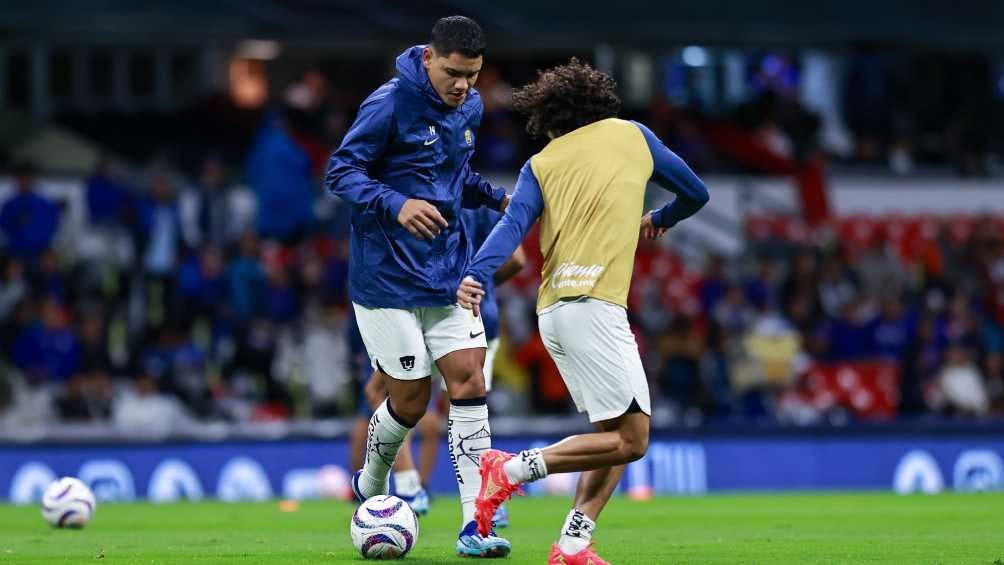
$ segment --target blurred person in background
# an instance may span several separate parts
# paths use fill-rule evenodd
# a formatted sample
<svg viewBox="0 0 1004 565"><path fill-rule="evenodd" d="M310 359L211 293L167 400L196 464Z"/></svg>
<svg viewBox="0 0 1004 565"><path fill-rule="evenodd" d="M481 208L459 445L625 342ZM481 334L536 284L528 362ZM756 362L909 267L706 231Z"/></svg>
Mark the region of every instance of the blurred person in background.
<svg viewBox="0 0 1004 565"><path fill-rule="evenodd" d="M264 303L266 292L266 275L260 259L260 244L255 234L251 232L245 232L239 239L236 252L226 267L226 277L228 285L228 302L233 319L239 329L243 328L254 318L265 313Z"/></svg>
<svg viewBox="0 0 1004 565"><path fill-rule="evenodd" d="M972 354L962 342L952 342L948 347L943 367L937 376L936 387L933 393L935 407L958 414L974 416L985 416L990 410L990 399L983 376L978 367L973 361Z"/></svg>
<svg viewBox="0 0 1004 565"><path fill-rule="evenodd" d="M174 182L165 171L155 171L150 179L150 194L140 202L139 213L142 240L140 256L145 277L145 290L146 318L147 324L156 327L161 325L174 307L176 272L182 251L182 239L180 218Z"/></svg>
<svg viewBox="0 0 1004 565"><path fill-rule="evenodd" d="M25 375L30 383L41 386L53 385L59 388L81 370L81 355L80 344L71 324L70 313L58 299L50 296L43 299L38 319L26 326L14 342L11 354L12 361Z"/></svg>
<svg viewBox="0 0 1004 565"><path fill-rule="evenodd" d="M254 228L256 209L255 197L248 189L231 181L228 177L225 164L219 155L211 153L204 158L197 181L182 192L179 198L179 209L185 242L189 248L197 248L207 245L212 245L225 250L243 234Z"/></svg>
<svg viewBox="0 0 1004 565"><path fill-rule="evenodd" d="M32 163L23 163L16 166L14 172L15 192L0 208L0 229L5 239L7 252L30 269L34 268L38 259L53 243L60 221L60 207L48 198L38 193L35 179L36 169Z"/></svg>
<svg viewBox="0 0 1004 565"><path fill-rule="evenodd" d="M81 372L68 382L65 393L57 402L60 415L63 419L78 421L103 421L110 418L114 392L113 384L114 368L108 349L107 334L102 310L95 305L85 305L80 310L80 318L78 322L78 331L81 353Z"/></svg>
<svg viewBox="0 0 1004 565"><path fill-rule="evenodd" d="M898 296L894 296L882 301L881 311L874 321L869 324L869 339L871 352L879 358L901 363L913 339L917 324L916 315L905 307L903 299Z"/></svg>
<svg viewBox="0 0 1004 565"><path fill-rule="evenodd" d="M201 319L211 321L230 313L227 307L228 283L225 270L224 256L218 247L210 245L198 252L192 253L182 262L177 274L179 299L181 308L180 314L187 320Z"/></svg>
<svg viewBox="0 0 1004 565"><path fill-rule="evenodd" d="M86 180L85 189L88 222L93 226L114 226L125 225L130 221L133 210L133 195L129 187L120 179L120 175L108 156L102 155L98 159L93 172Z"/></svg>
<svg viewBox="0 0 1004 565"><path fill-rule="evenodd" d="M0 326L6 326L11 320L19 303L26 297L29 289L22 264L17 259L8 256L0 258ZM0 339L0 346L6 345L6 340ZM7 331L0 331L1 335Z"/></svg>
<svg viewBox="0 0 1004 565"><path fill-rule="evenodd" d="M183 431L194 423L192 416L177 397L162 392L158 384L158 379L148 371L143 371L126 387L116 396L112 404L112 423L118 429L131 435L155 438L165 438L173 432Z"/></svg>
<svg viewBox="0 0 1004 565"><path fill-rule="evenodd" d="M315 199L315 193L310 155L295 141L289 115L273 114L268 117L256 136L245 162L244 173L246 182L254 192L257 200L257 232L262 238L278 240L286 244L296 244L308 233L314 222L313 204Z"/></svg>
<svg viewBox="0 0 1004 565"><path fill-rule="evenodd" d="M279 336L276 326L265 317L255 317L236 332L237 347L230 364L225 371L227 389L221 392L230 417L238 421L252 420L258 415L265 416L269 419L285 418L292 415L294 402L286 380L282 379L279 374L281 368L277 362Z"/></svg>
<svg viewBox="0 0 1004 565"><path fill-rule="evenodd" d="M691 319L681 314L673 319L659 343L660 349L664 362L658 374L659 388L665 402L676 409L676 416L682 421L685 417L691 425L698 416L697 412L702 396L702 381L700 371L700 362L704 352L704 343ZM742 329L727 328L715 322L725 335L739 335Z"/></svg>
<svg viewBox="0 0 1004 565"><path fill-rule="evenodd" d="M918 323L916 332L904 353L902 372L900 414L915 416L928 410L928 393L942 363L944 355L944 348L938 335L935 318L929 314L924 314Z"/></svg>

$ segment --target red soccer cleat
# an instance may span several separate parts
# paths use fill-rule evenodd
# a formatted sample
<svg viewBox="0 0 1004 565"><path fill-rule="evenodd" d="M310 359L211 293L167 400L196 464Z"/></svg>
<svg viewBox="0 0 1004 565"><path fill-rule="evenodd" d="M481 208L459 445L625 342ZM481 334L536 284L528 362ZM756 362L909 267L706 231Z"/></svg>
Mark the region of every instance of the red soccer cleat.
<svg viewBox="0 0 1004 565"><path fill-rule="evenodd" d="M592 549L592 543L584 549L574 554L565 554L556 543L552 545L552 549L547 561L548 565L612 565L598 556Z"/></svg>
<svg viewBox="0 0 1004 565"><path fill-rule="evenodd" d="M482 483L475 504L475 518L478 528L478 533L482 536L488 536L493 526L492 521L498 507L513 496L513 494L522 494L518 484L511 484L502 465L515 455L497 450L489 450L480 456L480 472Z"/></svg>

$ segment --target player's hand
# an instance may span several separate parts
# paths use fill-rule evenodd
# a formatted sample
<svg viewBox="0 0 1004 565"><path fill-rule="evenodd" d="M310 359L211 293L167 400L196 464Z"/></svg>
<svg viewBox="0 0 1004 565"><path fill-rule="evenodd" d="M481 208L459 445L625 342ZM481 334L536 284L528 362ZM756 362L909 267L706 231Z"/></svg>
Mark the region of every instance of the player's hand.
<svg viewBox="0 0 1004 565"><path fill-rule="evenodd" d="M646 239L654 240L664 236L668 229L669 228L662 228L654 226L652 218L652 212L648 212L642 219L641 224L641 236Z"/></svg>
<svg viewBox="0 0 1004 565"><path fill-rule="evenodd" d="M404 227L415 237L420 240L427 239L434 239L444 228L448 227L448 222L444 219L435 206L423 200L417 199L407 199L402 207L397 219L400 224Z"/></svg>
<svg viewBox="0 0 1004 565"><path fill-rule="evenodd" d="M480 304L485 292L482 285L478 281L468 275L462 281L460 286L457 291L458 304L465 309L473 310L475 316L480 316Z"/></svg>

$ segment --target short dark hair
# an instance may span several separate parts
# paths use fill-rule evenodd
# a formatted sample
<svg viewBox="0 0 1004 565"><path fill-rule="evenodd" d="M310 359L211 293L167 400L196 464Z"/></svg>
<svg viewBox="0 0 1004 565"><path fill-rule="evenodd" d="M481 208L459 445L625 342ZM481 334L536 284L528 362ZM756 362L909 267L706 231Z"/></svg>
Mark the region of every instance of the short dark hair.
<svg viewBox="0 0 1004 565"><path fill-rule="evenodd" d="M559 136L596 121L617 116L622 103L616 94L616 83L611 76L573 58L567 64L538 72L537 80L515 91L512 98L512 107L528 117L526 129L533 137L545 137L550 133Z"/></svg>
<svg viewBox="0 0 1004 565"><path fill-rule="evenodd" d="M486 48L486 42L484 34L480 26L473 20L464 16L455 15L439 19L434 26L431 33L430 44L437 54L444 57L456 52L466 57L475 58L483 55Z"/></svg>

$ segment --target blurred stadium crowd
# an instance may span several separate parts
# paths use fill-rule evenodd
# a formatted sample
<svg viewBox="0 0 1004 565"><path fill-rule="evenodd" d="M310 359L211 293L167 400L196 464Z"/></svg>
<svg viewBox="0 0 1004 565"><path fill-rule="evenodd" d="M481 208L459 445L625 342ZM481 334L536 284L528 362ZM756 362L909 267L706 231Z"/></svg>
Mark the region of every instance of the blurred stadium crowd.
<svg viewBox="0 0 1004 565"><path fill-rule="evenodd" d="M338 91L321 71L311 70L284 92L282 108L253 115L256 131L243 142L237 160L232 146L160 152L139 171L105 158L83 182L47 180L29 163L8 163L14 184L0 206L4 245L0 268L0 418L6 426L55 421L109 421L128 428L159 426L171 421L257 421L354 415L360 380L369 370L347 303L348 212L319 188L328 155L349 125L360 95ZM711 421L757 421L805 424L914 417L987 417L1004 414L1004 223L998 217L827 219L805 223L788 217L747 217L747 249L733 258L709 253L700 264L687 263L665 242L639 248L630 312L655 395L656 425L696 425ZM912 173L916 161L933 161L970 175L995 174L1003 130L991 118L1000 104L989 61L949 56L894 65L882 54L863 50L852 59L842 105L854 149L841 159L852 164L884 161L895 173ZM780 55L751 59L749 100L725 112L710 112L687 90L657 97L639 115L699 172L790 173L808 161L834 159L823 146L825 119L798 102L798 66ZM497 414L565 413L571 409L564 387L536 332L533 308L540 256L532 233L529 267L500 291L505 339L492 399ZM506 105L511 85L490 65L478 83L487 107L476 154L481 170L513 170L535 149ZM157 146L157 135L149 133L137 143ZM225 112L212 127L227 128Z"/></svg>

